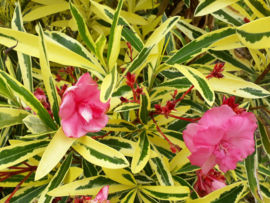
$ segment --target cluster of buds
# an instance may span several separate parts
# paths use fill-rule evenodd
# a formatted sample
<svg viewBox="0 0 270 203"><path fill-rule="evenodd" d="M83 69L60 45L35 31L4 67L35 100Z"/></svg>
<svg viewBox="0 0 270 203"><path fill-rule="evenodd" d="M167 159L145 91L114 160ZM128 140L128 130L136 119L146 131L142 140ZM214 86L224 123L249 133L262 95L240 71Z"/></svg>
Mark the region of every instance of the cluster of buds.
<svg viewBox="0 0 270 203"><path fill-rule="evenodd" d="M246 17L245 16L244 21L245 23L249 23L251 21Z"/></svg>
<svg viewBox="0 0 270 203"><path fill-rule="evenodd" d="M167 101L166 105L162 107L161 106L160 104L155 104L155 108L158 113L162 114L167 118L169 117L169 113L170 114L172 110L177 110L175 109L176 103L176 99L175 99L177 95L177 90L175 90L173 95L171 96L173 97L171 101Z"/></svg>
<svg viewBox="0 0 270 203"><path fill-rule="evenodd" d="M127 79L126 84L132 89L133 95L133 100L129 100L123 97L120 98L120 99L122 103L133 102L139 103L139 99L141 94L145 94L143 92L143 88L140 88L136 82L136 76L135 74L131 74L129 71L127 74L127 76L123 76ZM134 84L136 83L136 88L134 88Z"/></svg>
<svg viewBox="0 0 270 203"><path fill-rule="evenodd" d="M59 96L60 96L62 99L63 95L68 87L68 86L69 85L65 84L59 88L58 87L57 85L56 87L57 91Z"/></svg>
<svg viewBox="0 0 270 203"><path fill-rule="evenodd" d="M218 172L213 169L211 169L207 174L203 174L202 170L195 171L198 178L196 183L194 184L194 188L201 198L212 192L226 186L226 179L222 173L220 172Z"/></svg>
<svg viewBox="0 0 270 203"><path fill-rule="evenodd" d="M74 83L78 82L77 81L77 80L73 73L75 69L73 66L68 66L70 67L63 68L59 70L59 72L66 73L74 80ZM61 80L66 81L66 80L61 77L60 74L57 74L56 77L58 78L54 79L58 82L63 81Z"/></svg>
<svg viewBox="0 0 270 203"><path fill-rule="evenodd" d="M243 114L241 113L246 112L246 109L242 108L239 108L239 104L235 104L235 97L231 96L233 97L229 97L227 100L225 96L223 96L223 101L222 105L227 105L232 108L233 111L237 114Z"/></svg>
<svg viewBox="0 0 270 203"><path fill-rule="evenodd" d="M37 88L35 92L34 90L34 94L35 96L41 103L50 115L52 119L53 117L52 111L51 109L49 101L48 103L47 100L46 96L45 94L41 88ZM29 107L24 108L27 110L31 110L31 108Z"/></svg>
<svg viewBox="0 0 270 203"><path fill-rule="evenodd" d="M216 64L213 70L207 77L209 79L214 77L217 78L222 78L224 77L222 73L220 72L224 71L224 68L223 68L225 64L226 63L218 63L220 62L216 63Z"/></svg>

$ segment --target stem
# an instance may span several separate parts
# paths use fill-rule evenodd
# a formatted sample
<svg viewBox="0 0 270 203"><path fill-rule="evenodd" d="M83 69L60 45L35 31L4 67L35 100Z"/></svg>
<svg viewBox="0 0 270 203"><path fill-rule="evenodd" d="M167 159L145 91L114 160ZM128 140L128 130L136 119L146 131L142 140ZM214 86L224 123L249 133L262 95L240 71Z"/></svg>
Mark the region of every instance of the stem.
<svg viewBox="0 0 270 203"><path fill-rule="evenodd" d="M28 178L34 171L35 170L31 170L29 174L17 185L15 189L8 198L5 202L5 203L9 203L9 202L13 196L20 187Z"/></svg>
<svg viewBox="0 0 270 203"><path fill-rule="evenodd" d="M256 80L254 83L257 84L265 77L270 70L270 63L267 67L262 73Z"/></svg>
<svg viewBox="0 0 270 203"><path fill-rule="evenodd" d="M180 117L169 114L170 117L176 118L182 120L189 121L190 122L194 122L199 120L202 118L188 118Z"/></svg>
<svg viewBox="0 0 270 203"><path fill-rule="evenodd" d="M170 148L176 151L177 149L180 153L180 148L173 144L161 130L155 120L152 114L150 114L150 116L155 124L158 131L165 139L170 145L172 147Z"/></svg>
<svg viewBox="0 0 270 203"><path fill-rule="evenodd" d="M265 110L269 115L270 113L270 111L265 108L267 107L260 106L258 107L252 107L248 109L250 110L254 110L261 109Z"/></svg>
<svg viewBox="0 0 270 203"><path fill-rule="evenodd" d="M111 131L105 134L106 135L98 136L94 136L91 138L96 139L102 138L100 139L102 139L106 136L112 133L114 131Z"/></svg>
<svg viewBox="0 0 270 203"><path fill-rule="evenodd" d="M179 99L174 102L177 103L182 100L183 100L186 95L194 88L194 85L192 85Z"/></svg>

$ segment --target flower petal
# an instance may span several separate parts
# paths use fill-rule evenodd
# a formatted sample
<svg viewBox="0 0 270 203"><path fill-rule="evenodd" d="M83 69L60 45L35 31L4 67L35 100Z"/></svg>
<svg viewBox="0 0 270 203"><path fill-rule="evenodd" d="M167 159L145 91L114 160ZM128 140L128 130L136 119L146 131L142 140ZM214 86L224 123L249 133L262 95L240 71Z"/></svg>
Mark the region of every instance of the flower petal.
<svg viewBox="0 0 270 203"><path fill-rule="evenodd" d="M202 172L205 174L207 174L210 170L211 169L216 165L216 156L212 155L204 162L204 163L202 167L200 168L202 168Z"/></svg>
<svg viewBox="0 0 270 203"><path fill-rule="evenodd" d="M213 146L218 144L222 138L226 130L224 128L217 126L211 126L206 129L198 131L196 135L193 138L193 142L195 147L202 146Z"/></svg>
<svg viewBox="0 0 270 203"><path fill-rule="evenodd" d="M78 86L77 87L77 88L73 90L73 92L75 96L75 102L78 103L83 102L87 102L88 100L92 100L92 95L97 92L100 92L100 90L98 90L98 86L92 85L80 85Z"/></svg>
<svg viewBox="0 0 270 203"><path fill-rule="evenodd" d="M89 105L92 107L93 105L97 106L105 111L105 110L109 108L110 104L110 99L108 102L104 103L100 101L100 91L98 91L100 90L96 91L91 95L91 99L89 99L88 104Z"/></svg>
<svg viewBox="0 0 270 203"><path fill-rule="evenodd" d="M75 86L84 85L97 85L97 84L91 77L89 73L86 73L80 77L75 85Z"/></svg>
<svg viewBox="0 0 270 203"><path fill-rule="evenodd" d="M84 120L78 113L78 112L75 111L69 118L63 119L61 120L61 124L64 132L67 137L71 137L78 138L84 136L87 132L82 127L85 121Z"/></svg>
<svg viewBox="0 0 270 203"><path fill-rule="evenodd" d="M248 117L242 116L243 115L239 115L232 117L226 124L228 129L223 138L225 140L235 147L241 150L241 154L242 158L246 158L248 155L253 153L255 149L254 133L257 128L257 124L252 120Z"/></svg>
<svg viewBox="0 0 270 203"><path fill-rule="evenodd" d="M82 102L79 106L78 110L80 115L84 118L87 123L89 123L92 118L93 118L93 114L92 110L87 104L83 103Z"/></svg>
<svg viewBox="0 0 270 203"><path fill-rule="evenodd" d="M200 127L197 123L191 123L187 125L186 130L183 131L183 137L185 144L190 151L191 152L193 152L195 149L193 142L193 138L196 134L198 131Z"/></svg>
<svg viewBox="0 0 270 203"><path fill-rule="evenodd" d="M204 164L212 154L213 150L211 147L206 147L205 146L201 147L196 148L196 150L188 157L192 165L196 165L200 167L202 167Z"/></svg>
<svg viewBox="0 0 270 203"><path fill-rule="evenodd" d="M87 125L82 126L83 129L88 132L96 132L100 131L103 127L105 127L108 122L108 116L104 114L104 116L100 118L96 119L92 119Z"/></svg>
<svg viewBox="0 0 270 203"><path fill-rule="evenodd" d="M97 195L94 200L97 201L102 201L107 200L108 196L109 189L109 185L108 185L106 186L105 186L101 189Z"/></svg>
<svg viewBox="0 0 270 203"><path fill-rule="evenodd" d="M232 116L236 115L236 113L227 105L223 105L220 107L215 107L210 110L207 111L199 121L198 124L206 127L213 126L221 126L229 120Z"/></svg>
<svg viewBox="0 0 270 203"><path fill-rule="evenodd" d="M62 102L60 106L59 116L63 119L67 119L68 118L74 113L76 104L75 105L74 96L72 92L67 92L69 93L65 94L62 100Z"/></svg>

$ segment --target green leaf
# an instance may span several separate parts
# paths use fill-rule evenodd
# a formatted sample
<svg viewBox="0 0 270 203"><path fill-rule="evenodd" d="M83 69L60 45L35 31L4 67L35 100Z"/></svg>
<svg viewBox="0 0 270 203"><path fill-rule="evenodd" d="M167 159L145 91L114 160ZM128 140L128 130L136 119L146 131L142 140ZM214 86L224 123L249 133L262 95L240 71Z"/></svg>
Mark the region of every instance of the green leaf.
<svg viewBox="0 0 270 203"><path fill-rule="evenodd" d="M24 101L26 105L30 107L42 120L47 126L54 130L56 130L57 129L52 119L47 111L35 96L21 84L19 82L12 78L6 73L0 70L0 76L18 96L18 97Z"/></svg>
<svg viewBox="0 0 270 203"><path fill-rule="evenodd" d="M28 186L20 188L13 196L9 202L11 203L15 203L32 202L39 196L46 187L47 186L46 184L41 186L37 185L33 186ZM9 195L6 196L6 197L0 200L0 203L4 203L9 197Z"/></svg>
<svg viewBox="0 0 270 203"><path fill-rule="evenodd" d="M91 35L85 22L82 16L79 11L70 0L69 4L72 15L77 25L79 33L81 37L89 49L94 53L96 52L96 47Z"/></svg>
<svg viewBox="0 0 270 203"><path fill-rule="evenodd" d="M106 103L110 99L116 85L117 81L117 64L115 64L114 68L112 70L105 78L102 83L100 97L101 102Z"/></svg>
<svg viewBox="0 0 270 203"><path fill-rule="evenodd" d="M208 50L214 42L216 42L221 39L231 35L235 34L235 28L224 28L208 33L207 33L194 40L188 44L183 47L178 51L170 58L165 62L166 64L170 65L179 64L184 62L189 61L194 58L198 55Z"/></svg>
<svg viewBox="0 0 270 203"><path fill-rule="evenodd" d="M33 86L32 67L31 57L28 55L17 52L19 62L22 75L23 82L26 88L31 92L35 91L34 90ZM23 21L20 7L20 3L18 3L15 8L12 20L12 29L17 30L22 32L26 32L23 25Z"/></svg>
<svg viewBox="0 0 270 203"><path fill-rule="evenodd" d="M258 119L258 126L262 143L264 150L269 158L270 158L270 139L269 134L270 130L268 126L264 126L264 124L260 121L262 120Z"/></svg>
<svg viewBox="0 0 270 203"><path fill-rule="evenodd" d="M103 167L114 169L127 167L129 164L125 157L120 153L114 149L107 146L87 136L83 136L75 141L72 146L76 151L80 154L88 161L96 165Z"/></svg>
<svg viewBox="0 0 270 203"><path fill-rule="evenodd" d="M57 92L55 83L51 73L48 56L47 50L47 46L43 30L40 24L39 23L36 27L37 32L39 35L39 41L40 59L40 63L42 75L46 90L49 100L54 118L58 125L61 125L60 120L59 113L60 99Z"/></svg>
<svg viewBox="0 0 270 203"><path fill-rule="evenodd" d="M137 173L141 171L144 168L148 161L150 157L150 143L148 137L146 133L146 131L144 131L140 133L139 140L136 147L132 162L131 167L131 169L133 173Z"/></svg>
<svg viewBox="0 0 270 203"><path fill-rule="evenodd" d="M65 159L60 167L57 171L56 173L46 188L41 195L40 199L39 197L39 202L42 203L51 203L53 199L53 197L48 195L47 193L58 187L62 182L67 174L69 169L71 165L73 153L70 153Z"/></svg>
<svg viewBox="0 0 270 203"><path fill-rule="evenodd" d="M3 128L23 123L23 119L29 115L29 114L31 114L24 110L8 108L0 108L0 129Z"/></svg>
<svg viewBox="0 0 270 203"><path fill-rule="evenodd" d="M140 122L141 120L142 124L147 125L148 121L149 114L151 106L151 101L149 97L149 95L146 89L147 88L143 88L143 92L140 96L140 103L139 114Z"/></svg>
<svg viewBox="0 0 270 203"><path fill-rule="evenodd" d="M93 164L84 159L83 158L82 165L83 171L85 178L89 178L95 176L99 175L98 174L98 171L97 170Z"/></svg>
<svg viewBox="0 0 270 203"><path fill-rule="evenodd" d="M44 151L49 143L49 141L47 140L40 140L36 141L26 142L10 146L4 147L0 149L0 169L3 169L16 164L20 163L25 160Z"/></svg>
<svg viewBox="0 0 270 203"><path fill-rule="evenodd" d="M257 17L262 18L269 16L270 16L270 10L266 3L262 0L245 0L245 2L247 5L254 13Z"/></svg>
<svg viewBox="0 0 270 203"><path fill-rule="evenodd" d="M94 177L82 179L82 180L75 181L73 182L57 188L49 192L48 195L55 196L64 196L85 195L96 195L102 187L107 186L105 185L110 185L110 188L109 193L112 193L125 190L132 188L131 186L123 186L117 182L105 176L94 176Z"/></svg>
<svg viewBox="0 0 270 203"><path fill-rule="evenodd" d="M52 131L51 130L51 129L45 125L39 117L35 115L29 115L23 119L23 123L27 126L28 130L33 134L38 134L48 132Z"/></svg>
<svg viewBox="0 0 270 203"><path fill-rule="evenodd" d="M257 156L258 156L257 152L257 148L255 145L255 151L244 160L247 177L249 185L251 192L258 203L262 203L264 202L262 196L260 189L258 175L258 160Z"/></svg>

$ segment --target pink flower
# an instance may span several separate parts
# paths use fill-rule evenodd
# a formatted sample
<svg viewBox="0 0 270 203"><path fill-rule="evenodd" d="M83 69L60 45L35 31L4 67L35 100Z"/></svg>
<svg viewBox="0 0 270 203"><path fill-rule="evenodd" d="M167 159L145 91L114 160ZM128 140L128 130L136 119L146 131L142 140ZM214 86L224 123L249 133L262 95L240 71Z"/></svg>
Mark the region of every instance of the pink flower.
<svg viewBox="0 0 270 203"><path fill-rule="evenodd" d="M205 176L202 171L202 170L195 171L198 178L196 183L194 184L194 188L201 198L212 192L226 186L226 181L225 177L221 173L216 171L213 169L211 169Z"/></svg>
<svg viewBox="0 0 270 203"><path fill-rule="evenodd" d="M244 112L238 116L228 105L221 105L223 106L213 108L205 113L198 123L192 123L187 126L186 130L183 131L183 136L185 143L191 154L189 157L192 165L196 165L201 167L204 174L206 173L218 163L220 170L224 172L235 169L237 162L244 159L249 155L253 153L255 149L254 147L255 143L253 136L257 127L256 118L253 113Z"/></svg>
<svg viewBox="0 0 270 203"><path fill-rule="evenodd" d="M62 119L61 121L62 127L64 132L67 137L73 137L78 138L84 135L89 132L97 132L101 130L108 122L108 117L105 113L109 108L109 101L106 103L102 103L100 100L100 91L97 84L91 77L89 73L85 73L84 75L80 77L78 81L75 85L68 88L64 94L60 108L59 114Z"/></svg>
<svg viewBox="0 0 270 203"><path fill-rule="evenodd" d="M225 96L223 96L223 104L221 105L227 105L231 107L233 111L237 114L243 114L241 113L246 112L246 109L242 108L241 108L237 107L240 105L239 104L235 104L235 97L231 96L233 97L229 97L227 100Z"/></svg>

